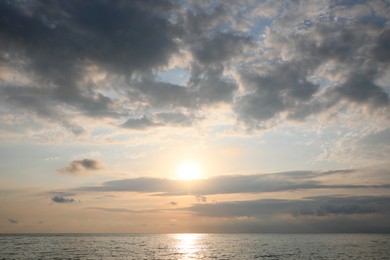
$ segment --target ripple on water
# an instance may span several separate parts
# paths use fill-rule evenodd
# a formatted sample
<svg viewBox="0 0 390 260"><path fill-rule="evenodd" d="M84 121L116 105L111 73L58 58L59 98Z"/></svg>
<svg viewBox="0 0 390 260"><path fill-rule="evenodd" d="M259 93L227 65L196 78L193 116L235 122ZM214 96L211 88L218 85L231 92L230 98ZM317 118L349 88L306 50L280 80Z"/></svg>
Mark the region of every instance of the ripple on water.
<svg viewBox="0 0 390 260"><path fill-rule="evenodd" d="M227 259L353 259L387 259L390 254L390 235L276 235L233 234L229 235L223 234L182 234L178 235L170 234L146 235L101 235L85 234L79 235L68 234L64 235L0 235L0 259L142 259L152 260L157 259L216 259L220 260Z"/></svg>

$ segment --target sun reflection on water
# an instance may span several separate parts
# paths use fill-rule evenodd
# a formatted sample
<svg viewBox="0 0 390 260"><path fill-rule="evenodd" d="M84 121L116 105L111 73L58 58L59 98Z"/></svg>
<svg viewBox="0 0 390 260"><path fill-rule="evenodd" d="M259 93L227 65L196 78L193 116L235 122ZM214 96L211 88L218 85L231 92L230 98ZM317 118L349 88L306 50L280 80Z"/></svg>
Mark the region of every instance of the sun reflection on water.
<svg viewBox="0 0 390 260"><path fill-rule="evenodd" d="M192 234L188 233L190 234L173 234L173 236L176 241L176 251L177 255L181 255L179 259L196 259L200 252L201 248L199 241L204 235L205 234Z"/></svg>

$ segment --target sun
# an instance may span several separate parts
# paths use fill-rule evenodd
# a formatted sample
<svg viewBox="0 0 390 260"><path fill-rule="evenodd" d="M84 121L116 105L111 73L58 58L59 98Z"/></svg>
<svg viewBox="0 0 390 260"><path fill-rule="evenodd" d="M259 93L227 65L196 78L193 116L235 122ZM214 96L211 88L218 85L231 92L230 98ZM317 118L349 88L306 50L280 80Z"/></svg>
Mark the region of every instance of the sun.
<svg viewBox="0 0 390 260"><path fill-rule="evenodd" d="M197 163L189 161L184 162L180 163L177 169L177 177L182 180L192 180L201 178L201 169L199 165Z"/></svg>

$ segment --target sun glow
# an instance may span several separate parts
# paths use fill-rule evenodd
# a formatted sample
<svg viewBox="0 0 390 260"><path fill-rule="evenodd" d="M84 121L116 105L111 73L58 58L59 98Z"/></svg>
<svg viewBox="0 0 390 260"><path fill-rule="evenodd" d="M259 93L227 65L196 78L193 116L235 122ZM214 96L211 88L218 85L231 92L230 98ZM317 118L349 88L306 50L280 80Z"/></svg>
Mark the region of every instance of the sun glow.
<svg viewBox="0 0 390 260"><path fill-rule="evenodd" d="M181 256L180 260L181 259L199 259L200 257L199 252L200 254L200 249L202 248L200 242L203 236L206 236L202 234L173 234L174 239L177 241L176 246L177 254Z"/></svg>
<svg viewBox="0 0 390 260"><path fill-rule="evenodd" d="M177 177L182 180L192 180L201 178L201 169L199 165L193 162L187 161L188 162L184 162L179 165L177 171Z"/></svg>

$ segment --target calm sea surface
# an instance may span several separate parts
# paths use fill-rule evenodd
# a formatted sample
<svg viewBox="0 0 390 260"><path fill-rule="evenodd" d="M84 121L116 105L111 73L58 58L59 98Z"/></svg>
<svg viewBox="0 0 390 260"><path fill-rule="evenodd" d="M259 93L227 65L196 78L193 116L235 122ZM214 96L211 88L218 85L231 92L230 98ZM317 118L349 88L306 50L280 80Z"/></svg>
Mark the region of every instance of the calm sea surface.
<svg viewBox="0 0 390 260"><path fill-rule="evenodd" d="M260 234L149 234L145 235L121 234L71 234L49 235L4 235L0 236L0 259L143 259L271 259L390 259L390 235L342 234L300 235Z"/></svg>

